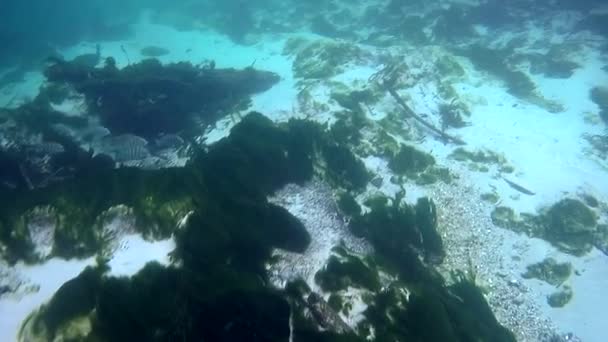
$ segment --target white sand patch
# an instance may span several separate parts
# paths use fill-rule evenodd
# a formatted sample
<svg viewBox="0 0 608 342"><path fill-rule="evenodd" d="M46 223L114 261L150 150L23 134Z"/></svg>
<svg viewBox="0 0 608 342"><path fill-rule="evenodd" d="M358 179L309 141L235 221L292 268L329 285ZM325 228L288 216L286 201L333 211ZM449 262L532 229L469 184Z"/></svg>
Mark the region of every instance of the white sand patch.
<svg viewBox="0 0 608 342"><path fill-rule="evenodd" d="M81 260L66 260L58 258L52 258L39 265L25 265L20 263L10 268L4 264L0 264L0 275L12 278L9 285L14 291L0 295L0 341L16 341L19 330L25 318L31 313L50 300L59 287L69 280L75 277L88 266L95 265L95 257ZM115 276L130 276L138 272L147 262L156 261L165 265L170 264L169 253L176 247L173 239L151 242L144 240L141 236L134 234L121 236L117 244L119 246L110 257L109 264L111 269L108 275ZM5 278L0 284L5 286Z"/></svg>
<svg viewBox="0 0 608 342"><path fill-rule="evenodd" d="M94 264L94 258L90 258L82 260L72 260L68 261L57 258L53 258L40 265L25 265L21 263L16 264L12 270L18 278L22 280L22 284L15 293L5 294L0 297L0 341L16 341L21 324L28 315L52 298L53 294L67 281L75 277L87 266Z"/></svg>
<svg viewBox="0 0 608 342"><path fill-rule="evenodd" d="M140 235L135 234L131 234L123 237L120 242L119 248L114 253L108 263L111 269L108 275L117 276L130 276L136 273L145 266L145 264L151 261L155 261L167 266L170 262L169 253L175 249L175 243L173 239L152 242L144 240Z"/></svg>
<svg viewBox="0 0 608 342"><path fill-rule="evenodd" d="M300 278L306 281L313 291L321 292L314 280L314 276L325 264L332 253L331 249L343 242L348 250L360 254L366 254L371 248L366 242L351 235L345 222L338 212L330 188L325 184L316 181L312 181L303 186L287 185L268 200L274 203L283 206L303 223L311 237L311 243L304 253L293 253L276 249L275 253L281 259L270 267L271 279L275 286L282 287L289 281Z"/></svg>
<svg viewBox="0 0 608 342"><path fill-rule="evenodd" d="M562 308L552 308L546 301L546 297L559 289L538 279L523 279L518 273L514 277L527 286L536 300L543 315L551 318L552 322L561 330L567 332L573 332L585 342L600 342L605 340L605 316L602 312L608 303L605 292L608 287L608 257L594 248L587 256L577 257L559 252L546 242L538 239L531 239L527 241L521 241L515 250L506 243L502 252L506 255L517 256L513 261L517 264L516 268L524 272L528 264L541 261L549 256L560 262L570 262L578 275L573 273L564 284L571 287L574 294L572 300ZM516 239L521 240L521 236Z"/></svg>

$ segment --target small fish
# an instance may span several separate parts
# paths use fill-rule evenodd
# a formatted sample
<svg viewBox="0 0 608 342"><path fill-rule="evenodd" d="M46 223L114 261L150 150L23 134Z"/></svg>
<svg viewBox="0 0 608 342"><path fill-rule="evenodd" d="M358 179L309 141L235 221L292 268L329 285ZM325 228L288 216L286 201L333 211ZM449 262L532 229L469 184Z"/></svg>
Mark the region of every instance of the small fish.
<svg viewBox="0 0 608 342"><path fill-rule="evenodd" d="M28 146L27 151L31 153L38 155L51 155L61 153L65 151L64 146L58 143L54 142L44 142L39 144Z"/></svg>
<svg viewBox="0 0 608 342"><path fill-rule="evenodd" d="M502 177L505 182L510 186L516 190L527 195L535 195L535 193L516 183L507 179L508 178Z"/></svg>

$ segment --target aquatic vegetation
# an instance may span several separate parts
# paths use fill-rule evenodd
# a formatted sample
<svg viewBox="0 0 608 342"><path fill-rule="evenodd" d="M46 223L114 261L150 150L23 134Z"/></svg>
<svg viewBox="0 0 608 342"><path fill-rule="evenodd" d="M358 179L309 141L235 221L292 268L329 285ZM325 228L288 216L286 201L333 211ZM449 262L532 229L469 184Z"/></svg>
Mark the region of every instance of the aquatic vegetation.
<svg viewBox="0 0 608 342"><path fill-rule="evenodd" d="M462 112L458 105L456 105L453 101L449 103L444 103L440 104L438 109L441 119L442 129L444 130L449 127L457 128L461 128L466 126L466 124L462 117Z"/></svg>
<svg viewBox="0 0 608 342"><path fill-rule="evenodd" d="M416 223L422 237L422 243L425 253L425 260L438 264L442 262L445 255L442 238L438 232L437 213L436 207L433 201L427 197L418 198L415 208L416 218Z"/></svg>
<svg viewBox="0 0 608 342"><path fill-rule="evenodd" d="M437 70L442 77L456 77L456 78L465 76L465 71L461 64L457 60L454 56L448 55L444 55L439 58L435 63Z"/></svg>
<svg viewBox="0 0 608 342"><path fill-rule="evenodd" d="M361 208L355 199L350 193L346 192L342 192L339 196L337 202L339 208L342 213L346 215L351 217L359 215L361 212Z"/></svg>
<svg viewBox="0 0 608 342"><path fill-rule="evenodd" d="M149 234L155 237L175 233L176 248L171 257L179 267L151 263L131 278L116 278L104 274L105 267L89 268L64 286L23 328L23 332L49 339L70 336L101 340L175 339L234 340L287 340L292 330L294 340L337 341L360 341L371 326L378 326L378 337L450 336L454 333L465 339L475 337L484 340L511 341L510 334L496 323L484 307L483 297L477 298L475 285L456 284L446 288L441 276L421 262L420 255L430 262L439 262L443 251L436 225L436 208L430 199L420 199L415 207L402 203L402 195L365 202L372 210L362 215L357 204L345 197L347 212L352 215L351 229L365 237L374 245L377 254L363 260L339 247L325 270L317 274L317 281L331 291L359 285L370 290L369 307L359 328L354 332L340 317L338 311L349 311L349 305L334 293L329 302L313 292L302 281L289 284L284 291L269 288L266 268L275 247L298 253L306 249L310 239L302 224L286 210L266 202L266 196L286 184L304 182L313 176L313 163L328 156L322 149L339 146L318 125L295 119L279 127L258 113L251 113L232 129L230 136L211 146L207 152L198 151L184 168L156 170L122 169L95 169L36 192L15 192L2 199L2 231L10 236L11 219L20 217L20 208L29 208L32 203L47 202L57 212L73 221L65 227L83 227L87 229L73 229L72 244L94 238L95 226L101 223L100 213L112 204L126 204L138 218L148 220L144 227L156 226ZM392 285L389 291L380 291L379 266L398 275L400 286ZM342 168L332 169L331 165L344 163L325 161L327 170L323 177L344 173ZM187 211L192 213L178 230L174 219ZM64 255L74 255L66 238L62 245ZM14 259L20 257L16 250L10 249ZM351 152L346 148L340 147L343 156Z"/></svg>
<svg viewBox="0 0 608 342"><path fill-rule="evenodd" d="M247 68L243 70L206 68L183 62L164 65L152 58L118 70L111 57L106 59L106 65L101 68L94 68L63 61L56 61L47 67L45 75L50 83L68 84L85 97L89 114L98 116L103 124L115 134L123 134L128 133L151 139L162 133L176 133L196 127L196 120L200 119L207 124L211 124L229 109L247 101L251 94L267 90L280 80L275 73Z"/></svg>
<svg viewBox="0 0 608 342"><path fill-rule="evenodd" d="M570 262L559 263L553 258L549 257L540 262L533 264L527 266L526 272L522 274L522 277L526 279L535 278L544 281L549 284L556 286L559 286L565 282L570 276L572 272L572 266Z"/></svg>
<svg viewBox="0 0 608 342"><path fill-rule="evenodd" d="M461 147L458 147L448 156L455 160L464 162L465 161L469 161L469 169L485 172L490 171L487 167L493 164L497 167L499 171L506 173L511 173L514 171L513 167L509 165L505 157L495 152L487 150L478 150L473 152Z"/></svg>
<svg viewBox="0 0 608 342"><path fill-rule="evenodd" d="M554 204L538 215L524 214L516 215L511 208L499 206L494 209L491 215L493 223L498 226L509 229L546 240L564 252L579 256L588 253L594 245L605 252L608 238L602 229L602 225L598 225L595 212L580 201L572 198L565 198Z"/></svg>
<svg viewBox="0 0 608 342"><path fill-rule="evenodd" d="M424 172L428 168L435 165L435 159L429 154L422 152L411 146L403 144L401 144L399 151L389 159L389 166L392 171L398 174L412 174Z"/></svg>
<svg viewBox="0 0 608 342"><path fill-rule="evenodd" d="M435 160L431 155L421 151L412 146L404 144L400 144L397 151L393 145L384 146L385 150L383 154L388 155L389 162L388 167L398 175L405 176L410 179L414 180L416 184L423 185L432 184L441 181L448 183L452 182L453 176L447 168L436 167ZM389 135L384 139L391 139ZM382 148L382 145L377 146Z"/></svg>
<svg viewBox="0 0 608 342"><path fill-rule="evenodd" d="M362 161L355 156L346 146L330 142L321 146L321 152L326 163L326 176L328 180L337 185L348 190L361 190L365 188L367 184L371 179L371 175Z"/></svg>
<svg viewBox="0 0 608 342"><path fill-rule="evenodd" d="M535 56L531 56L530 60L531 64L531 73L540 73L549 78L560 78L565 79L569 78L573 75L575 70L581 67L578 63L568 60L554 54L549 53L547 54L540 54Z"/></svg>
<svg viewBox="0 0 608 342"><path fill-rule="evenodd" d="M544 234L545 238L562 248L574 254L582 254L587 252L592 248L597 225L597 219L595 213L580 201L574 199L566 198L551 206L545 215L544 222L545 229Z"/></svg>
<svg viewBox="0 0 608 342"><path fill-rule="evenodd" d="M417 273L421 272L422 265L417 258L415 250L421 251L422 255L427 261L440 262L444 254L442 242L436 226L436 212L433 203L427 199L421 199L415 207L401 203L402 193L395 198L390 200L382 196L368 200L365 204L369 207L370 211L362 215L352 217L350 224L351 231L357 236L364 237L371 242L381 256L391 264L390 268L396 268L398 274L408 279L418 277Z"/></svg>
<svg viewBox="0 0 608 342"><path fill-rule="evenodd" d="M474 282L465 277L459 277L455 283L445 289L441 289L431 286L418 289L411 293L395 284L382 291L364 313L368 320L358 328L364 333L368 333L372 326L377 341L405 340L436 341L457 341L468 340L491 341L515 341L515 337L506 329L498 324L481 292Z"/></svg>
<svg viewBox="0 0 608 342"><path fill-rule="evenodd" d="M602 119L608 124L608 88L604 87L593 87L590 93L590 96L592 101L597 104L600 110L599 114Z"/></svg>
<svg viewBox="0 0 608 342"><path fill-rule="evenodd" d="M363 51L355 45L344 41L324 40L318 40L311 42L297 38L292 38L286 43L284 53L290 55L294 55L295 59L293 65L293 69L295 77L307 80L320 80L327 79L344 71L344 67L349 63L359 60L363 55Z"/></svg>
<svg viewBox="0 0 608 342"><path fill-rule="evenodd" d="M491 204L495 204L499 201L500 197L499 196L496 192L491 192L493 193L485 193L480 195L481 200L485 201Z"/></svg>
<svg viewBox="0 0 608 342"><path fill-rule="evenodd" d="M442 41L453 42L459 42L476 36L476 33L471 22L467 17L465 10L459 6L449 6L448 8L437 13L437 19L433 28L433 33L435 38Z"/></svg>
<svg viewBox="0 0 608 342"><path fill-rule="evenodd" d="M562 288L555 292L547 296L547 302L551 307L555 308L559 308L563 307L570 302L574 294L572 289L568 286L563 286Z"/></svg>
<svg viewBox="0 0 608 342"><path fill-rule="evenodd" d="M167 49L162 47L156 46L146 46L140 50L140 54L143 56L148 57L158 57L166 55L170 53L171 52Z"/></svg>
<svg viewBox="0 0 608 342"><path fill-rule="evenodd" d="M469 58L476 68L502 80L510 94L539 106L552 113L562 112L565 108L560 103L547 99L540 94L535 84L526 73L509 64L509 59L513 54L512 48L492 49L478 44L474 44L465 49L461 49L458 53Z"/></svg>
<svg viewBox="0 0 608 342"><path fill-rule="evenodd" d="M315 274L315 281L325 292L334 292L347 289L349 287L356 287L365 288L371 291L378 291L380 288L380 281L376 270L368 266L366 262L355 255L349 254L346 250L342 249L337 255L330 256L326 266Z"/></svg>

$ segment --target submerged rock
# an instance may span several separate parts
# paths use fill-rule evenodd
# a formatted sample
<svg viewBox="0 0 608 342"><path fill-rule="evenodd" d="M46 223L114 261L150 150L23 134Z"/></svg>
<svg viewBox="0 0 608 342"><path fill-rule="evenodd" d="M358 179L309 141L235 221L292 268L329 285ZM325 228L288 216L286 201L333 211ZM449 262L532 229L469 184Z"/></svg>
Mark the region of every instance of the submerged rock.
<svg viewBox="0 0 608 342"><path fill-rule="evenodd" d="M559 263L554 258L547 258L540 262L533 264L527 266L527 271L521 276L526 279L535 278L544 281L549 284L556 286L559 286L569 278L572 272L572 266L569 262Z"/></svg>
<svg viewBox="0 0 608 342"><path fill-rule="evenodd" d="M561 308L568 304L573 297L573 293L572 289L568 286L564 286L559 290L547 296L547 302L551 307L556 308Z"/></svg>
<svg viewBox="0 0 608 342"><path fill-rule="evenodd" d="M575 254L580 254L588 252L593 245L594 236L597 226L597 219L595 213L584 204L578 200L566 198L560 201L555 204L549 209L544 217L544 222L545 230L544 234L545 238L561 246L564 250L569 251Z"/></svg>

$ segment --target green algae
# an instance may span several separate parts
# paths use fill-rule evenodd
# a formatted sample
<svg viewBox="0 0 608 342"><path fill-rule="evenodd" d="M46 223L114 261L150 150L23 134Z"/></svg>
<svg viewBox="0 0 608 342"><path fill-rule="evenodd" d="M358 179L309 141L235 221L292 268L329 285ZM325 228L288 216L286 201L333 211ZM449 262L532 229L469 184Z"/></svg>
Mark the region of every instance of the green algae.
<svg viewBox="0 0 608 342"><path fill-rule="evenodd" d="M436 163L434 158L429 154L420 151L412 146L401 144L399 151L389 160L389 166L394 173L401 174L412 174L424 172L428 168Z"/></svg>
<svg viewBox="0 0 608 342"><path fill-rule="evenodd" d="M359 258L344 251L338 256L332 255L329 259L326 266L315 274L315 281L325 292L334 292L347 289L349 287L365 288L371 291L376 291L380 289L380 282L377 271L369 266L368 264Z"/></svg>
<svg viewBox="0 0 608 342"><path fill-rule="evenodd" d="M568 304L571 300L574 294L570 286L563 286L561 289L547 296L547 302L551 307L556 308L561 308Z"/></svg>
<svg viewBox="0 0 608 342"><path fill-rule="evenodd" d="M307 80L314 80L327 79L343 72L345 66L350 62L358 60L363 54L362 50L355 45L347 42L334 40L316 40L311 42L298 38L288 40L284 49L284 54L295 56L293 67L295 77Z"/></svg>
<svg viewBox="0 0 608 342"><path fill-rule="evenodd" d="M495 208L491 214L492 220L495 225L515 231L524 233L530 236L541 238L549 242L562 251L568 253L579 256L586 254L595 246L603 250L606 244L606 237L602 230L602 225L598 225L596 215L592 210L579 200L566 198L557 202L538 215L524 214L517 215L511 208L500 206Z"/></svg>
<svg viewBox="0 0 608 342"><path fill-rule="evenodd" d="M572 266L569 262L559 263L554 258L547 258L542 261L534 264L528 265L526 272L521 276L526 279L535 278L543 281L551 285L559 286L565 282L570 276L572 272Z"/></svg>
<svg viewBox="0 0 608 342"><path fill-rule="evenodd" d="M604 121L604 122L608 123L608 87L593 87L590 92L590 97L592 101L598 105L599 109L599 115Z"/></svg>

